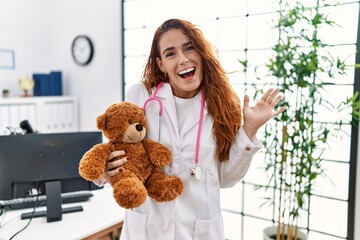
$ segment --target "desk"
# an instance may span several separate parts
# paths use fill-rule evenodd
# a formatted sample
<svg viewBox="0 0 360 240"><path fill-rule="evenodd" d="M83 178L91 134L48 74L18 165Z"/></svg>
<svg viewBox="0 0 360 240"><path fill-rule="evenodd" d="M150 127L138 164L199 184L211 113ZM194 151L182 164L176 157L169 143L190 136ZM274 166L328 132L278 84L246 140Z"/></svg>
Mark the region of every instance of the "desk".
<svg viewBox="0 0 360 240"><path fill-rule="evenodd" d="M62 221L51 222L47 222L46 217L33 218L31 222L27 228L16 236L13 240L61 240L96 239L101 236L111 232L116 228L121 228L125 212L115 201L112 195L112 188L106 185L103 189L93 191L94 196L87 201L78 203L64 204L63 207L67 207L79 205L83 206L84 210L80 212L68 213L62 215ZM20 215L24 212L31 212L33 209L23 209L21 210L7 211L2 223L3 226L0 229L0 240L7 240L13 235L20 230L27 224L29 220L21 220ZM37 209L37 211L45 209L42 207Z"/></svg>

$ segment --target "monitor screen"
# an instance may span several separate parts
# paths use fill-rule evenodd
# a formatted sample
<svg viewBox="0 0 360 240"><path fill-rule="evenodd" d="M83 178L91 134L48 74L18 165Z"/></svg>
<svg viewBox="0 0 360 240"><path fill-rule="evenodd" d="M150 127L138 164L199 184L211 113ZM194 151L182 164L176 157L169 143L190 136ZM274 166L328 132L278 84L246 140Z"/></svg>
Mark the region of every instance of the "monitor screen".
<svg viewBox="0 0 360 240"><path fill-rule="evenodd" d="M102 136L101 132L72 132L70 133L33 134L19 135L12 135L0 136L0 200L6 200L18 198L22 198L34 195L42 195L46 194L46 183L52 181L60 182L61 188L61 193L76 191L98 189L98 187L91 182L85 180L79 175L78 170L79 162L83 155L87 151L96 144L102 142Z"/></svg>

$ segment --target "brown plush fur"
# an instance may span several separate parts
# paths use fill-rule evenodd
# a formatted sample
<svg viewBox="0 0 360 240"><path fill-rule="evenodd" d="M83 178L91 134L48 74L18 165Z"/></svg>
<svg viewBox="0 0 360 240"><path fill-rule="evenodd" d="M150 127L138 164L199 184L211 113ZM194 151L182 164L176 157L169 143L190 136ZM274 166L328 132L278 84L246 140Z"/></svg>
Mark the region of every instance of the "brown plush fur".
<svg viewBox="0 0 360 240"><path fill-rule="evenodd" d="M111 142L98 144L85 153L79 164L79 172L82 177L90 182L100 178L104 172L107 159L111 152L117 150L124 150L126 155L130 157L129 161L122 165L124 170L115 176L111 177L109 183L112 185L114 197L118 204L124 208L133 208L138 207L143 204L146 199L147 195L159 202L170 201L174 199L182 192L183 186L182 181L177 176L168 176L163 173L161 167L165 166L171 162L171 154L170 150L160 143L144 138L146 134L146 119L143 109L131 103L125 102L121 102L110 106L103 115L98 116L97 121L97 126Z"/></svg>

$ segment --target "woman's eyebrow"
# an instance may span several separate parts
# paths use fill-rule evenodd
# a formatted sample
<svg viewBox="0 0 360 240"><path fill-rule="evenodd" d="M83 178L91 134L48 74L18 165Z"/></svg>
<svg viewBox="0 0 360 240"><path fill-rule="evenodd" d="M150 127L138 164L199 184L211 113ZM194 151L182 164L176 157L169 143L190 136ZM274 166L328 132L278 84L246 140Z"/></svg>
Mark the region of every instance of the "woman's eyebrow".
<svg viewBox="0 0 360 240"><path fill-rule="evenodd" d="M183 44L184 47L190 45L192 45L192 42L190 41L188 42Z"/></svg>
<svg viewBox="0 0 360 240"><path fill-rule="evenodd" d="M174 47L169 47L165 49L162 53L163 54L165 54L165 52L175 49Z"/></svg>
<svg viewBox="0 0 360 240"><path fill-rule="evenodd" d="M163 54L165 54L166 51L170 51L176 48L174 47L169 47L165 49L164 50L162 53ZM190 41L185 43L184 42L183 47L189 46L187 45L192 45L192 42Z"/></svg>

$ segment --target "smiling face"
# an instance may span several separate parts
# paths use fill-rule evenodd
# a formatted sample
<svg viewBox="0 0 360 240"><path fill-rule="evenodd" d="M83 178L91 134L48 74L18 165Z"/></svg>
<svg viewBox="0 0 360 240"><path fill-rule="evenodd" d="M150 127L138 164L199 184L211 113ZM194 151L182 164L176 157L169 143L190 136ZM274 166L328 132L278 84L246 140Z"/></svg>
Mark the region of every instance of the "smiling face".
<svg viewBox="0 0 360 240"><path fill-rule="evenodd" d="M189 98L193 97L198 93L202 79L202 60L200 54L195 48L187 35L183 34L180 29L172 29L162 34L158 42L160 57L156 59L158 65L162 72L166 73L175 96L182 98Z"/></svg>

